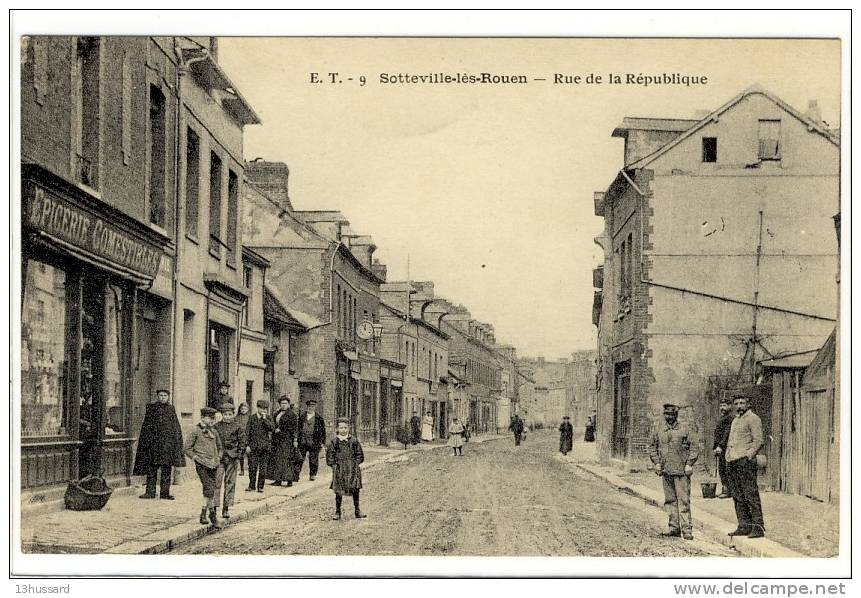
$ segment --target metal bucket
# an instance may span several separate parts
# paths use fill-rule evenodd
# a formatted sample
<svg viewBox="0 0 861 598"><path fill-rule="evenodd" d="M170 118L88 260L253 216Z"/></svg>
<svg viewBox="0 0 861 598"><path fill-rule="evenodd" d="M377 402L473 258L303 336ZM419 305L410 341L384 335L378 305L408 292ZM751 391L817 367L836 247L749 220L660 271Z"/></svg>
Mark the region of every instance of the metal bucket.
<svg viewBox="0 0 861 598"><path fill-rule="evenodd" d="M701 489L703 498L708 499L716 497L716 492L717 482L701 482Z"/></svg>

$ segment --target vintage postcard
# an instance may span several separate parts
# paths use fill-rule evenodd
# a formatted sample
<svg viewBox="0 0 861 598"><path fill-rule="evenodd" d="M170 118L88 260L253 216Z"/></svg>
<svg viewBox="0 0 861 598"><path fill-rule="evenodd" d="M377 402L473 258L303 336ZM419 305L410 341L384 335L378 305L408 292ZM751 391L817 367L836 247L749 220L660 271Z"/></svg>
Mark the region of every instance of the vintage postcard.
<svg viewBox="0 0 861 598"><path fill-rule="evenodd" d="M846 194L845 44L839 33L726 35L571 35L255 35L220 24L208 32L189 20L124 36L77 25L52 34L31 13L13 41L14 114L12 257L13 381L11 408L14 573L196 575L555 574L720 575L839 573L848 556L847 390L841 358L848 305L841 301L842 193ZM698 564L689 571L648 566L664 556ZM523 561L514 570L496 567L507 557L566 557Z"/></svg>

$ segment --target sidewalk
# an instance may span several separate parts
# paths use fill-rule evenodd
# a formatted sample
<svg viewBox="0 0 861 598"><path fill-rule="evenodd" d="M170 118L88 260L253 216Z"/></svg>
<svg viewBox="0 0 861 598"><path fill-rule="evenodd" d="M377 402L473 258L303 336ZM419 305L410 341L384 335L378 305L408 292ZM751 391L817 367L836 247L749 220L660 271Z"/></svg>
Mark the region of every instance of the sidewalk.
<svg viewBox="0 0 861 598"><path fill-rule="evenodd" d="M320 473L314 482L308 480L306 466L302 480L290 488L266 486L264 493L246 492L248 476L237 476L236 504L231 509L231 517L227 520L219 518L219 527L201 525L198 520L201 505L200 486L196 479L172 486L175 501L141 500L137 497L144 492L141 484L115 492L106 506L100 511L77 512L60 509L46 512L44 508L23 512L21 520L22 551L26 553L123 554L155 554L164 553L205 535L276 508L286 502L315 489L328 487L332 476L323 462ZM363 470L388 462L402 460L406 455L447 446L444 442L423 444L408 448L374 446L365 448L365 462L362 466ZM498 438L495 434L471 439L479 443Z"/></svg>
<svg viewBox="0 0 861 598"><path fill-rule="evenodd" d="M725 535L737 527L732 499L702 499L699 482L706 479L695 474L692 481L691 493L694 527L710 539L734 549L744 556L789 558L832 557L838 555L839 521L839 508L804 497L774 492L761 492L761 496L767 531L766 539L750 539L743 537L732 538ZM573 452L566 460L582 470L608 483L617 489L643 499L646 503L662 508L664 498L660 478L651 472L622 472L616 468L600 464L595 456L596 444L581 442L575 444Z"/></svg>

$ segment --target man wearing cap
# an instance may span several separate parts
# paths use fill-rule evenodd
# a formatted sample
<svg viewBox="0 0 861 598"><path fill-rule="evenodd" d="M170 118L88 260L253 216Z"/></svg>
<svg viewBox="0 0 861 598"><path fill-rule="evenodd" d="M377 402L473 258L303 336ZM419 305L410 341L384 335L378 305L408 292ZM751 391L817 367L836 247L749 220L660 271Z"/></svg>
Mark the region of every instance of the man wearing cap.
<svg viewBox="0 0 861 598"><path fill-rule="evenodd" d="M668 514L669 524L669 531L661 534L670 537L682 537L687 540L693 540L690 506L690 478L693 472L693 466L698 456L697 441L692 428L687 424L678 421L678 405L668 403L663 405L664 422L658 425L652 436L649 454L656 474L662 477L665 500L664 506Z"/></svg>
<svg viewBox="0 0 861 598"><path fill-rule="evenodd" d="M269 401L260 399L257 403L257 411L249 417L246 434L248 444L245 451L249 454L248 472L249 476L249 485L246 491L264 492L264 487L272 445L272 434L275 428L274 422L268 415Z"/></svg>
<svg viewBox="0 0 861 598"><path fill-rule="evenodd" d="M736 416L731 425L726 449L727 475L738 521L737 529L729 533L730 536L747 536L751 538L764 538L764 522L757 480L757 456L763 444L762 420L749 408L748 399L742 395L738 395L733 398L733 406L736 412Z"/></svg>
<svg viewBox="0 0 861 598"><path fill-rule="evenodd" d="M324 418L316 412L317 400L308 398L305 402L306 408L299 414L298 423L298 454L296 470L296 479L298 480L307 454L309 466L309 480L314 481L317 474L319 465L319 452L326 442L326 431Z"/></svg>
<svg viewBox="0 0 861 598"><path fill-rule="evenodd" d="M160 473L160 498L168 500L175 499L170 493L172 477L172 467L185 467L183 452L183 440L181 428L174 407L170 402L170 391L160 388L156 393L157 400L146 405L146 410L139 436L133 473L137 475L146 475L146 490L141 499L156 499L156 482Z"/></svg>
<svg viewBox="0 0 861 598"><path fill-rule="evenodd" d="M222 518L229 518L229 508L234 504L237 470L240 457L245 454L246 440L246 432L235 418L234 407L232 403L224 403L219 407L223 418L215 424L215 429L221 439L223 451L221 462L216 478L215 503L216 508L221 500L221 491L223 486Z"/></svg>
<svg viewBox="0 0 861 598"><path fill-rule="evenodd" d="M731 425L734 417L731 400L725 396L720 399L719 407L721 416L714 429L713 452L717 461L717 467L721 483L722 490L718 498L730 498L729 489L729 485L726 470L726 461L725 454L728 442Z"/></svg>

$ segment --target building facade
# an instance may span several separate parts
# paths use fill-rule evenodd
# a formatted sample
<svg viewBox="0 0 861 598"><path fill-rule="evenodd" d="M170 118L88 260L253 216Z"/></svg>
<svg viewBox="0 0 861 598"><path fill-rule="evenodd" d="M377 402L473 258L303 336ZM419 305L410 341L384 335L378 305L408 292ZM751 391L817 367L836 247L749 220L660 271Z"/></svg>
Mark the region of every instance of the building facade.
<svg viewBox="0 0 861 598"><path fill-rule="evenodd" d="M650 426L659 417L661 404L671 399L682 406L681 417L696 424L718 409L708 385L719 378L752 385L757 361L819 348L833 328L835 315L833 264L837 251L830 221L839 191L839 143L831 131L817 119L799 112L765 90L753 86L701 120L626 119L613 135L625 139L624 166L605 192L595 194L596 214L605 218L604 233L596 240L605 252L593 314L598 324L598 427L601 454L628 463L645 460Z"/></svg>
<svg viewBox="0 0 861 598"><path fill-rule="evenodd" d="M196 397L206 396L207 335L203 329L184 353L177 345L187 333L181 325L186 317L205 313L206 301L195 309L178 290L182 281L200 280L203 297L214 292L204 285L204 272L190 272L186 217L186 130L197 126L217 133L222 144L213 153L241 155L243 126L260 122L217 64L216 44L209 38L147 37L31 37L22 42L22 203L24 210L22 237L22 488L43 492L89 474L103 472L111 483L129 483L137 434L148 401L159 387L172 390L177 409L189 424ZM220 173L222 185L219 238L219 264L203 268L212 280L227 280L235 310L234 331L246 298L241 281L240 241L229 207L240 195L230 182L241 178L241 166L228 162ZM177 384L178 358L195 353L189 384ZM209 134L198 136L203 148L215 147ZM227 271L232 254L234 276Z"/></svg>

